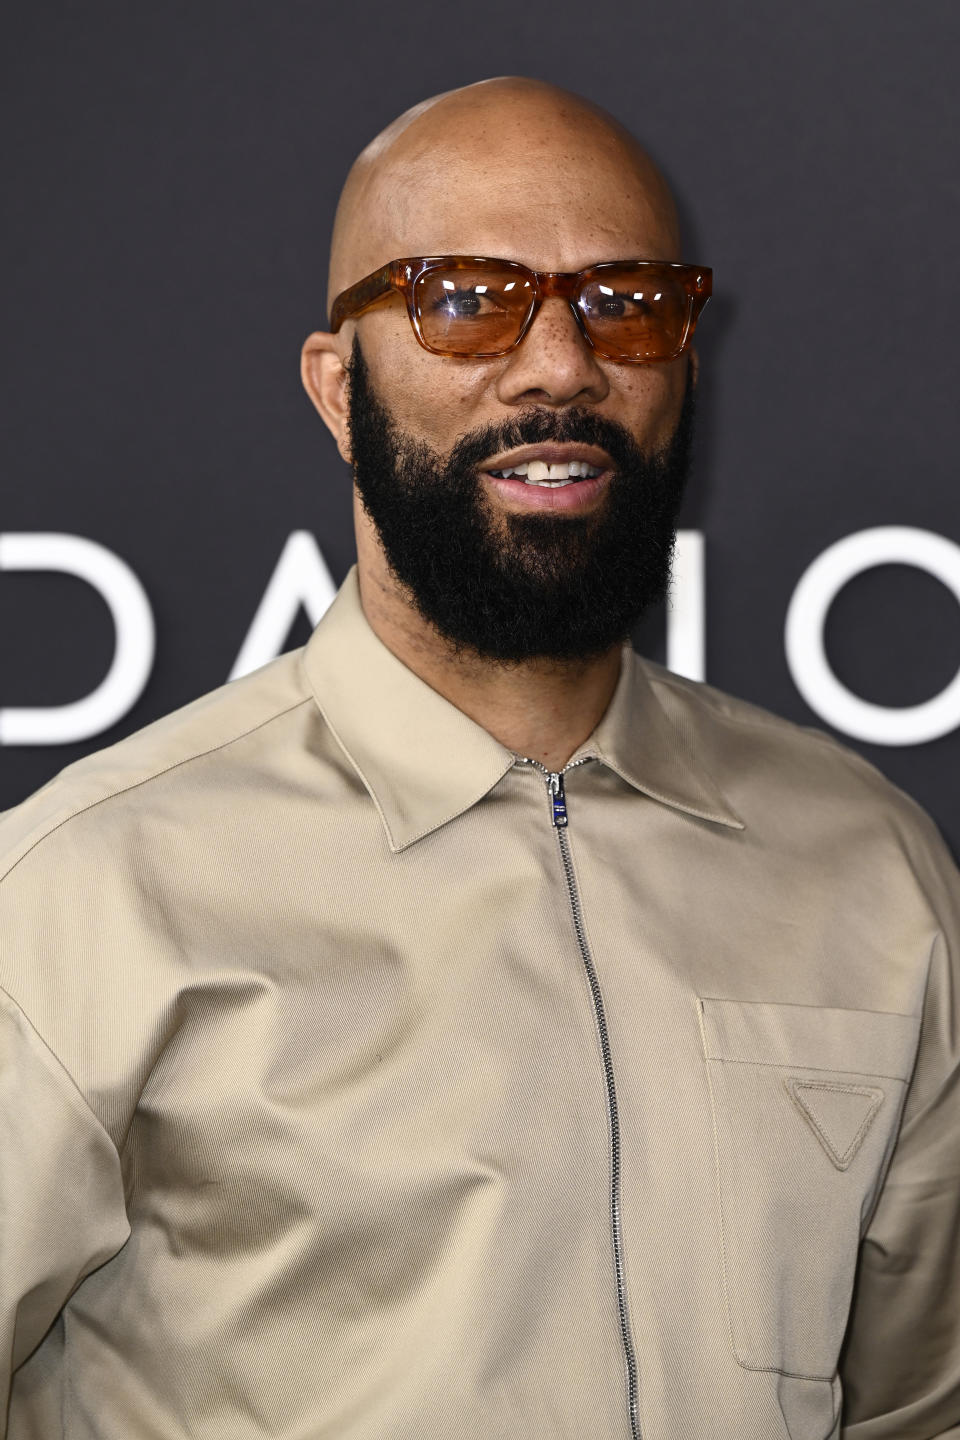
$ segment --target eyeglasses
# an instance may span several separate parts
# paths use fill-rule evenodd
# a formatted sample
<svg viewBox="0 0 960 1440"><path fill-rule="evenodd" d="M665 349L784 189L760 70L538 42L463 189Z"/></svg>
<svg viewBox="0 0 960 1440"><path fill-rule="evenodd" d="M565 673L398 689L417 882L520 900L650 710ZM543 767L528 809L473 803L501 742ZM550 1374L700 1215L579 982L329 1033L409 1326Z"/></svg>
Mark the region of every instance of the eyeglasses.
<svg viewBox="0 0 960 1440"><path fill-rule="evenodd" d="M394 260L338 294L331 309L330 330L336 333L347 319L360 315L396 290L403 296L416 338L425 349L438 355L479 358L503 356L521 343L545 298L557 296L568 301L586 342L598 353L611 360L632 363L667 361L682 354L692 337L698 317L712 291L712 270L708 267L644 260L601 263L575 273L539 272L511 260L457 256L435 256Z"/></svg>

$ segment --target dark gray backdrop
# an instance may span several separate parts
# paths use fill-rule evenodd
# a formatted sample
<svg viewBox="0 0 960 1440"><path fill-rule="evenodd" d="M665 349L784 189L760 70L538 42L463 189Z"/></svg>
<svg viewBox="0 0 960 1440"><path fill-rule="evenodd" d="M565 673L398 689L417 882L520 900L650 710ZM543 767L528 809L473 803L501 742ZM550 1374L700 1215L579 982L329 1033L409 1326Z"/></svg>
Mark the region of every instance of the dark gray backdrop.
<svg viewBox="0 0 960 1440"><path fill-rule="evenodd" d="M838 539L881 525L907 526L957 540L954 332L957 291L956 83L960 11L953 0L808 0L799 8L762 1L561 2L336 6L293 0L92 0L28 4L7 16L2 78L4 173L2 535L51 532L92 538L122 557L144 585L156 617L157 653L143 697L117 725L84 743L0 747L0 807L15 803L61 767L226 679L289 534L312 532L336 582L352 561L348 474L298 384L298 350L305 332L322 324L327 240L338 189L354 153L397 112L427 95L498 72L550 78L599 101L642 136L681 194L687 258L715 266L715 297L701 321L701 435L697 476L681 523L706 535L706 678L798 721L830 728L800 695L785 658L784 618L805 568ZM830 666L849 691L890 708L916 704L942 692L959 669L960 630L955 595L924 569L900 564L870 568L839 592L825 632ZM96 688L111 663L114 629L98 592L74 577L0 567L0 708L65 704ZM888 746L847 739L932 811L956 849L960 836L960 731L925 743ZM664 615L645 621L637 643L663 658ZM309 628L302 615L288 641L301 644Z"/></svg>

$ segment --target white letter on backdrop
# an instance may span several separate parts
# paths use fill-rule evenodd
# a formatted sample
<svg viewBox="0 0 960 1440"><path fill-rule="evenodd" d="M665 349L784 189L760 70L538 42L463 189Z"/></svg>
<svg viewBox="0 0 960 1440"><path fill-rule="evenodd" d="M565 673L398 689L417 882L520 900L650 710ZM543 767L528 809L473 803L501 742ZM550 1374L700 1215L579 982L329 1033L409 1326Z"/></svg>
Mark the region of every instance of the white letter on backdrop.
<svg viewBox="0 0 960 1440"><path fill-rule="evenodd" d="M668 599L666 622L666 664L670 670L689 679L705 680L705 573L704 534L696 530L678 530L673 569L673 578Z"/></svg>
<svg viewBox="0 0 960 1440"><path fill-rule="evenodd" d="M229 680L236 679L264 665L279 655L301 605L311 624L315 626L333 599L337 590L314 537L309 531L295 531L288 537L230 674Z"/></svg>
<svg viewBox="0 0 960 1440"><path fill-rule="evenodd" d="M143 692L152 668L155 644L154 622L151 607L141 582L127 564L108 548L88 539L64 533L9 533L0 535L0 571L58 572L74 576L91 585L108 605L115 630L115 650L110 669L98 688L79 701L52 707L0 709L0 745L54 745L82 741L103 732L128 713Z"/></svg>
<svg viewBox="0 0 960 1440"><path fill-rule="evenodd" d="M960 602L960 546L944 537L922 529L900 526L883 526L856 532L831 545L810 564L794 591L786 616L785 639L786 657L795 684L809 706L835 728L859 740L892 746L920 744L949 733L960 725L960 671L939 695L914 706L891 708L864 701L843 686L829 666L824 645L824 627L831 604L843 585L862 572L882 564L904 564L923 569L941 581Z"/></svg>

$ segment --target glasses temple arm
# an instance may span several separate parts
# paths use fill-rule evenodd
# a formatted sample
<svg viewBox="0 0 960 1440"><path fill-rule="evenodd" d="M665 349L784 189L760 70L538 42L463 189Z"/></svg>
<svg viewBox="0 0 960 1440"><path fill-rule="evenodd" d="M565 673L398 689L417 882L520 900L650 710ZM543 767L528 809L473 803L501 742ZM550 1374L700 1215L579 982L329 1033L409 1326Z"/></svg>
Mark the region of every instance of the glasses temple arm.
<svg viewBox="0 0 960 1440"><path fill-rule="evenodd" d="M396 286L395 262L391 262L340 293L333 302L330 315L330 331L335 334L347 319L356 317L369 308Z"/></svg>

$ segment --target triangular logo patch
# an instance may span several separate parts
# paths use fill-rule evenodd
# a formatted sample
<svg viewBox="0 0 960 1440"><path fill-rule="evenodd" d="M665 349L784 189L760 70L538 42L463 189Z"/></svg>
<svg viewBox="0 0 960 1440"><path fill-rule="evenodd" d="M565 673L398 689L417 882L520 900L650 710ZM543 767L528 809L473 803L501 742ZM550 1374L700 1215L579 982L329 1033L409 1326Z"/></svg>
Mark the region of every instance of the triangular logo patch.
<svg viewBox="0 0 960 1440"><path fill-rule="evenodd" d="M884 1091L878 1087L832 1082L789 1079L785 1082L791 1097L808 1122L834 1165L842 1170L848 1167L861 1145L884 1099Z"/></svg>

